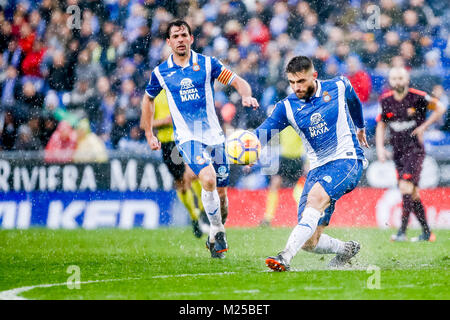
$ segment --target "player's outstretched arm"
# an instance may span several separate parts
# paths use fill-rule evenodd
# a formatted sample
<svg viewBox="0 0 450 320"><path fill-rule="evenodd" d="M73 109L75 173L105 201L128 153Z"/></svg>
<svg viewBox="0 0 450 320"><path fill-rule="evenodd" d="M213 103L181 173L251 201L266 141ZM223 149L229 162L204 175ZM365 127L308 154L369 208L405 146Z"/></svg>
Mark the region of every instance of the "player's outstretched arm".
<svg viewBox="0 0 450 320"><path fill-rule="evenodd" d="M255 109L259 107L259 103L257 101L253 96L252 98L252 90L248 82L240 77L236 75L235 79L231 82L231 85L235 88L242 98L242 103L244 107L252 107Z"/></svg>
<svg viewBox="0 0 450 320"><path fill-rule="evenodd" d="M423 144L423 137L424 133L428 128L431 124L437 121L443 116L446 111L445 107L439 101L437 98L432 98L428 107L429 109L433 110L433 111L426 121L421 125L416 128L410 135L417 136L418 140Z"/></svg>
<svg viewBox="0 0 450 320"><path fill-rule="evenodd" d="M141 112L140 127L144 130L147 141L149 145L152 150L158 150L161 148L161 144L158 140L156 136L153 135L153 127L154 105L154 101L151 97L146 94L144 94L142 101L141 108Z"/></svg>

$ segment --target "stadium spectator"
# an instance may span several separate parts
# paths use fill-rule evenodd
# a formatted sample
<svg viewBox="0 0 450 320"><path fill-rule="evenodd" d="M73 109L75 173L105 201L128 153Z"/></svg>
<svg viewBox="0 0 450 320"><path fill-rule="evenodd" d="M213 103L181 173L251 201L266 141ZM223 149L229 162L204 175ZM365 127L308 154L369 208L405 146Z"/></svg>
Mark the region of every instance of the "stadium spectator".
<svg viewBox="0 0 450 320"><path fill-rule="evenodd" d="M119 108L116 111L114 119L114 123L111 130L110 135L110 140L111 144L114 149L118 148L119 141L123 138L127 136L129 128L129 124L126 118L126 116L125 111Z"/></svg>
<svg viewBox="0 0 450 320"><path fill-rule="evenodd" d="M19 127L18 132L18 136L13 149L16 150L21 150L36 151L42 149L42 145L40 140L38 136L35 136L30 128L27 124L24 124Z"/></svg>
<svg viewBox="0 0 450 320"><path fill-rule="evenodd" d="M354 56L349 56L346 61L347 67L347 76L360 100L363 103L368 102L372 89L372 85L370 75L365 71L360 67L362 67L358 57Z"/></svg>
<svg viewBox="0 0 450 320"><path fill-rule="evenodd" d="M294 53L296 55L304 55L310 57L312 57L315 53L317 49L319 44L317 39L315 38L312 30L310 29L304 29L301 33L299 39L300 40L296 47L295 46Z"/></svg>
<svg viewBox="0 0 450 320"><path fill-rule="evenodd" d="M271 20L269 24L271 34L276 37L277 36L282 33L288 32L287 31L288 27L289 13L287 3L283 2L276 2L274 5L273 15Z"/></svg>
<svg viewBox="0 0 450 320"><path fill-rule="evenodd" d="M150 154L150 148L144 138L143 132L138 125L133 125L129 131L129 134L121 138L118 143L118 150L128 153L133 154Z"/></svg>
<svg viewBox="0 0 450 320"><path fill-rule="evenodd" d="M68 62L67 62L63 51L56 51L53 55L52 63L50 67L49 67L47 79L50 89L60 92L71 91L72 87L70 77L70 71L71 67Z"/></svg>
<svg viewBox="0 0 450 320"><path fill-rule="evenodd" d="M75 76L78 81L87 80L89 87L93 87L95 84L96 79L97 79L103 75L103 71L101 66L99 63L92 61L89 50L85 49L86 50L81 51L78 57L78 62L75 69Z"/></svg>
<svg viewBox="0 0 450 320"><path fill-rule="evenodd" d="M76 129L77 137L77 145L73 155L73 161L76 162L86 163L87 162L95 162L100 163L108 161L108 156L105 144L103 140L90 130L90 125L88 119L85 118L80 121Z"/></svg>
<svg viewBox="0 0 450 320"><path fill-rule="evenodd" d="M31 81L26 81L23 86L21 91L18 97L16 105L14 107L15 113L17 114L17 118L21 119L21 121L26 122L32 113L39 113L42 111L44 104L44 95L36 90L35 84Z"/></svg>
<svg viewBox="0 0 450 320"><path fill-rule="evenodd" d="M112 131L114 124L114 114L117 106L116 101L116 97L113 92L108 92L103 98L100 105L100 111L101 117L97 127L97 133L101 135L104 141L110 143L110 135Z"/></svg>
<svg viewBox="0 0 450 320"><path fill-rule="evenodd" d="M0 11L1 28L0 26L0 52L4 52L12 41L12 37L11 33L12 33L11 25L8 21L4 20L4 17Z"/></svg>
<svg viewBox="0 0 450 320"><path fill-rule="evenodd" d="M417 49L412 42L408 40L400 44L400 56L404 59L405 63L407 69L411 70L412 69L418 68L422 65L423 61L423 58L417 50Z"/></svg>
<svg viewBox="0 0 450 320"><path fill-rule="evenodd" d="M258 18L254 17L248 22L246 30L249 34L251 42L257 44L259 44L261 48L261 52L264 53L266 47L271 39L271 34L269 28L263 24L261 20ZM284 33L279 33L282 34L286 34Z"/></svg>
<svg viewBox="0 0 450 320"><path fill-rule="evenodd" d="M36 38L36 34L28 23L25 22L21 24L20 29L20 35L18 40L18 44L21 49L25 54L26 55L32 51L34 42L35 42Z"/></svg>
<svg viewBox="0 0 450 320"><path fill-rule="evenodd" d="M402 20L402 13L401 9L397 6L395 1L393 0L381 0L380 3L382 13L390 17L393 26L398 26L401 24Z"/></svg>
<svg viewBox="0 0 450 320"><path fill-rule="evenodd" d="M379 61L385 63L389 63L393 57L399 54L400 48L400 38L397 32L393 31L388 31L384 36L384 42L380 49L379 57Z"/></svg>
<svg viewBox="0 0 450 320"><path fill-rule="evenodd" d="M55 130L56 130L58 122L50 115L46 114L41 118L40 127L40 137L42 144L42 146L46 146Z"/></svg>
<svg viewBox="0 0 450 320"><path fill-rule="evenodd" d="M84 115L88 116L89 118L93 118L98 111L99 106L97 105L97 101L95 98L95 88L90 85L90 80L86 79L82 79L77 82L74 89L69 93L63 94L63 103L66 105L67 109L79 115L80 115L80 119Z"/></svg>
<svg viewBox="0 0 450 320"><path fill-rule="evenodd" d="M17 71L15 67L11 65L9 65L6 70L5 77L0 83L0 112L14 107L17 97L21 94L22 87L20 83L20 79L18 78Z"/></svg>
<svg viewBox="0 0 450 320"><path fill-rule="evenodd" d="M4 113L2 121L0 121L0 150L5 151L12 150L15 144L17 133L17 122L15 121L13 113L10 110Z"/></svg>
<svg viewBox="0 0 450 320"><path fill-rule="evenodd" d="M439 128L440 127L445 131L450 131L448 125L450 124L449 122L450 118L449 105L450 101L448 96L445 91L442 85L438 84L433 86L431 93L431 95L439 100L443 107L446 111L442 119L437 120L436 125L435 127Z"/></svg>
<svg viewBox="0 0 450 320"><path fill-rule="evenodd" d="M75 130L71 127L69 123L65 121L61 121L56 129L52 135L48 143L45 148L45 161L51 163L65 163L73 161L73 155L75 151L77 143L77 134Z"/></svg>
<svg viewBox="0 0 450 320"><path fill-rule="evenodd" d="M25 56L22 50L18 45L17 41L14 39L12 39L8 42L6 50L3 51L3 56L4 64L5 62L8 66L12 66L19 70L22 64L22 62Z"/></svg>

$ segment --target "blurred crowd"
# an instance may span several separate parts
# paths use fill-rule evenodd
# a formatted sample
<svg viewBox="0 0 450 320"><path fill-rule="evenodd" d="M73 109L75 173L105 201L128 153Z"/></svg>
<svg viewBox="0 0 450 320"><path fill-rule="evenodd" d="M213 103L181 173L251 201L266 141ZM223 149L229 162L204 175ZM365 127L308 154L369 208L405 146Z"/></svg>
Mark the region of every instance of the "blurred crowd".
<svg viewBox="0 0 450 320"><path fill-rule="evenodd" d="M262 107L256 111L241 107L239 97L233 89L219 85L216 89L216 109L224 128L234 127L253 128L261 123L274 103L289 94L289 86L284 74L284 67L291 57L302 54L312 58L321 80L344 74L349 78L365 107L375 104L380 94L389 87L386 78L390 66L405 66L411 73L412 86L437 96L446 107L450 90L450 9L445 1L405 0L366 1L362 0L290 0L284 1L262 0L228 0L0 0L0 150L70 150L50 161L74 159L81 144L86 151L77 154L99 154L95 161L104 161L109 149L142 153L149 150L139 127L140 102L152 69L166 58L170 52L165 43L164 32L169 21L175 18L183 18L191 24L195 39L193 51L216 57L250 83L255 96ZM450 131L449 112L436 126L439 130Z"/></svg>

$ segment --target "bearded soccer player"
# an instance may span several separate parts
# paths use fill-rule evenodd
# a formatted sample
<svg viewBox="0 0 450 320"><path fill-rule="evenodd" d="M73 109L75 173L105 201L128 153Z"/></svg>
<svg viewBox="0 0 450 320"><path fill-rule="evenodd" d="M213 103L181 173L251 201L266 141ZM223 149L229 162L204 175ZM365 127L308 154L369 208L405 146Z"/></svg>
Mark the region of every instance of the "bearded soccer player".
<svg viewBox="0 0 450 320"><path fill-rule="evenodd" d="M390 155L384 145L386 127L389 127L390 135L390 143L393 149L392 155L397 170L398 186L402 196L402 203L403 209L400 228L397 234L391 237L391 241L407 241L406 232L411 211L415 214L422 228L422 234L418 237L412 238L411 241L435 241L435 235L431 232L426 219L425 210L419 194L418 185L425 155L423 140L424 133L430 125L444 115L445 109L437 99L430 97L427 93L409 87L409 75L405 68L392 68L389 74L389 83L392 89L384 94L380 98L381 112L377 118L376 139L377 154L379 161L384 162ZM428 110L433 110L427 120L426 115Z"/></svg>
<svg viewBox="0 0 450 320"><path fill-rule="evenodd" d="M298 56L291 59L286 68L286 74L293 92L289 96L277 103L271 115L256 129L256 133L262 142L269 141L275 132L280 131L291 125L301 137L307 153L310 166L298 208L298 223L289 237L285 249L276 256L266 258L266 265L274 271L289 271L291 261L300 249L321 254L337 254L330 262L329 267L337 267L345 265L360 249L360 244L355 241L342 241L331 237L323 233L324 228L328 225L337 200L357 186L366 162L361 146L368 147L365 131L361 103L348 79L344 77L338 77L325 81L317 80L318 74L309 58L304 56Z"/></svg>
<svg viewBox="0 0 450 320"><path fill-rule="evenodd" d="M200 180L202 187L201 198L210 223L210 230L206 245L210 252L212 258L224 258L224 254L228 249L224 225L228 211L227 187L229 180L229 165L225 151L225 137L218 120L214 105L214 81L217 80L223 84L233 86L241 96L243 106L257 108L259 103L252 96L252 90L248 83L236 74L225 67L215 58L199 54L190 49L194 39L189 25L184 20L176 20L168 24L166 35L166 42L173 52L168 59L158 66L152 71L151 78L146 88L142 103L141 127L145 130L147 140L152 150L161 149L161 143L153 133L154 100L161 90L165 89L172 118L176 145L184 160Z"/></svg>

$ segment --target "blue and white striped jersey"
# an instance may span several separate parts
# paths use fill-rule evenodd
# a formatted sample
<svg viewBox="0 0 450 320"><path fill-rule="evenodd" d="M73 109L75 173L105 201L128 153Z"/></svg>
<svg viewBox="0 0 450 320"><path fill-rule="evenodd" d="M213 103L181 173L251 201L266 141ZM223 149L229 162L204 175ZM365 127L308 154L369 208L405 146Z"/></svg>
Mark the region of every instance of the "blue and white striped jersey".
<svg viewBox="0 0 450 320"><path fill-rule="evenodd" d="M328 162L340 159L366 159L357 139L355 127L364 128L361 103L348 79L344 77L337 77L330 80L323 81L317 80L317 89L315 95L307 99L299 99L294 93L277 103L271 115L255 130L262 143L269 141L274 133L278 132L291 125L301 137L309 159L311 169L324 165Z"/></svg>
<svg viewBox="0 0 450 320"><path fill-rule="evenodd" d="M230 84L236 75L223 66L221 62L215 58L198 54L191 49L191 57L189 63L185 66L180 66L174 63L172 54L168 59L153 70L151 77L145 91L153 99L162 89L166 90L167 97L170 111L173 121L175 137L176 142L181 144L187 141L194 140L199 141L207 145L214 145L223 143L225 138L216 113L214 103L214 81L217 80L226 85Z"/></svg>

